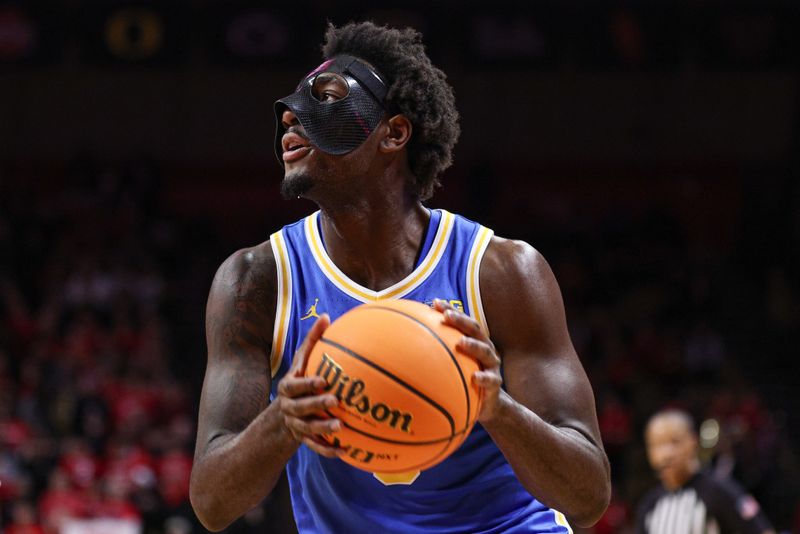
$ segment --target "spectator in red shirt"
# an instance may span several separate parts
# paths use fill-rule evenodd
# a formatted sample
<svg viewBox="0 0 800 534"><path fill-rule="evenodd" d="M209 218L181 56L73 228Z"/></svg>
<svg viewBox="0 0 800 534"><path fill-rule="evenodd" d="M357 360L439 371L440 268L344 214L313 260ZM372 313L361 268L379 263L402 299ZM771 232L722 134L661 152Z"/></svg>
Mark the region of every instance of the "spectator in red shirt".
<svg viewBox="0 0 800 534"><path fill-rule="evenodd" d="M101 468L99 459L92 453L85 440L80 438L73 438L66 445L65 450L60 460L60 465L64 470L68 476L72 484L79 488L84 489L90 488L98 478Z"/></svg>
<svg viewBox="0 0 800 534"><path fill-rule="evenodd" d="M138 490L151 488L156 485L156 475L152 456L140 445L133 443L125 443L120 441L111 445L106 462L105 478L118 482L126 495Z"/></svg>
<svg viewBox="0 0 800 534"><path fill-rule="evenodd" d="M57 534L66 519L82 517L85 512L86 497L82 491L71 486L69 478L63 469L58 468L50 475L48 486L39 501L39 513L42 524L48 534Z"/></svg>
<svg viewBox="0 0 800 534"><path fill-rule="evenodd" d="M183 450L179 448L175 448L165 454L159 459L157 467L158 471L159 491L164 502L170 509L176 508L187 501L189 496L189 483L192 464L192 458Z"/></svg>
<svg viewBox="0 0 800 534"><path fill-rule="evenodd" d="M98 484L99 490L89 504L88 512L90 517L100 519L120 519L138 521L140 518L140 513L127 497L127 490L126 485L123 480L115 476L111 476L104 479Z"/></svg>
<svg viewBox="0 0 800 534"><path fill-rule="evenodd" d="M45 534L44 530L39 524L37 520L35 507L29 501L18 501L13 505L12 514L12 523L5 530L5 534Z"/></svg>

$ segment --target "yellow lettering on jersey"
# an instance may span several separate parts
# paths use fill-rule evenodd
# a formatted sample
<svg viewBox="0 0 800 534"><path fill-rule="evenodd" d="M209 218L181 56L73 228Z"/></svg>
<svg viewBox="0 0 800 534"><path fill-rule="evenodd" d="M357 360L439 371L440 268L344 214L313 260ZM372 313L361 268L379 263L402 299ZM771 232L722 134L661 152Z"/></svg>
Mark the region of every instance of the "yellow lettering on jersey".
<svg viewBox="0 0 800 534"><path fill-rule="evenodd" d="M373 476L385 485L410 485L418 478L421 472L419 470L414 472L400 473L373 473Z"/></svg>
<svg viewBox="0 0 800 534"><path fill-rule="evenodd" d="M454 308L459 311L462 312L464 311L463 304L464 303L460 300L449 300L449 304Z"/></svg>

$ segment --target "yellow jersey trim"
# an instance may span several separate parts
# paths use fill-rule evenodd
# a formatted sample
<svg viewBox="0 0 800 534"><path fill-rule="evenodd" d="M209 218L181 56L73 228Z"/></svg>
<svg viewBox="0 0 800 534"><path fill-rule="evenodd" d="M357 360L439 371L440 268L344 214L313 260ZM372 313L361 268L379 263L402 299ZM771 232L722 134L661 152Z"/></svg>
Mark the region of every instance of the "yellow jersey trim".
<svg viewBox="0 0 800 534"><path fill-rule="evenodd" d="M555 517L555 521L558 525L566 527L568 534L573 534L573 531L566 518L563 513L556 510L553 510Z"/></svg>
<svg viewBox="0 0 800 534"><path fill-rule="evenodd" d="M278 296L273 334L272 350L270 355L271 377L275 376L282 362L287 335L292 295L292 280L290 264L282 231L272 234L270 239L277 270L277 292Z"/></svg>
<svg viewBox="0 0 800 534"><path fill-rule="evenodd" d="M407 277L395 284L381 291L374 291L364 287L348 278L332 261L325 250L319 233L318 224L319 211L308 216L305 221L305 234L313 256L324 275L337 287L355 299L364 302L401 298L420 285L433 271L442 257L454 225L454 215L442 209L442 215L437 231L430 249L424 260Z"/></svg>
<svg viewBox="0 0 800 534"><path fill-rule="evenodd" d="M469 308L473 316L481 325L486 333L489 334L488 324L484 313L480 291L480 267L483 256L493 234L492 230L481 226L476 237L471 249L469 259L467 270L467 295Z"/></svg>

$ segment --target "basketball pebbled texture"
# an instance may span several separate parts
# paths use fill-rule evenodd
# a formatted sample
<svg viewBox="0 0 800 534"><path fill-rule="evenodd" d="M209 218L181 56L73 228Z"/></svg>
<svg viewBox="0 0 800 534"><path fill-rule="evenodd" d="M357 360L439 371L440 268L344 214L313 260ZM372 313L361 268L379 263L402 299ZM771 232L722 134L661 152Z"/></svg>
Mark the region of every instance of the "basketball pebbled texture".
<svg viewBox="0 0 800 534"><path fill-rule="evenodd" d="M457 351L456 346L463 333L445 324L441 313L421 303L405 300L388 300L360 305L342 316L330 325L313 349L306 364L306 376L320 375L328 382L327 390L339 397L339 405L329 410L326 415L339 418L344 423L341 432L322 437L330 443L347 449L349 453L341 458L351 465L371 472L396 473L427 469L444 460L464 441L475 423L481 402L479 390L472 383L472 374L480 367L474 359Z"/></svg>

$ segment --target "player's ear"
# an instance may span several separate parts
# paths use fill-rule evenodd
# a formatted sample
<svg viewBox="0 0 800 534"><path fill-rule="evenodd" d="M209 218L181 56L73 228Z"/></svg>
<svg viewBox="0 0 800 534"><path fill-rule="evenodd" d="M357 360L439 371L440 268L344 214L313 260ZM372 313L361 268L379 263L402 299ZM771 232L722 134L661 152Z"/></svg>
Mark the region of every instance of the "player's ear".
<svg viewBox="0 0 800 534"><path fill-rule="evenodd" d="M401 114L399 114L387 119L388 130L381 141L380 146L381 151L387 153L396 152L402 150L411 138L412 130L412 125L408 118Z"/></svg>

